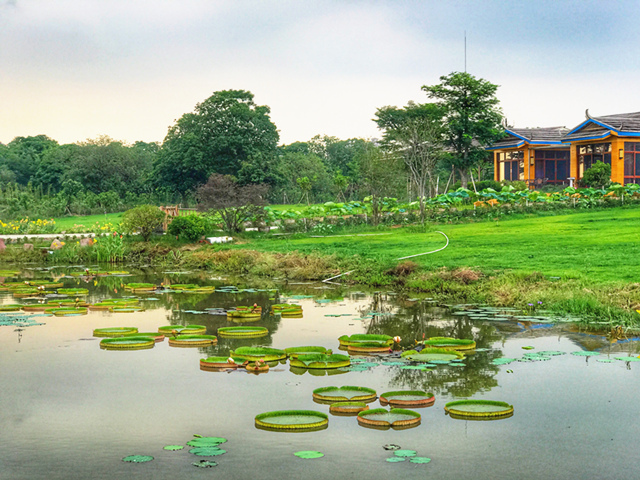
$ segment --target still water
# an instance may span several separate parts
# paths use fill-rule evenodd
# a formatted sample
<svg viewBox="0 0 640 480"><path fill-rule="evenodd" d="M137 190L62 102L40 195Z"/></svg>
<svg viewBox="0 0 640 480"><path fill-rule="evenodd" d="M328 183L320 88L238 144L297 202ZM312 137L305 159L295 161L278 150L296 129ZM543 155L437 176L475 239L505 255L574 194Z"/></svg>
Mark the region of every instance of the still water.
<svg viewBox="0 0 640 480"><path fill-rule="evenodd" d="M584 333L565 325L466 317L422 299L410 299L387 292L365 292L313 284L279 286L275 302L292 301L302 304L303 318L269 317L268 310L273 294L262 290L263 285L234 283L248 292L211 294L157 293L140 296L147 311L134 313L93 312L78 317L36 317L43 325L26 327L0 326L0 479L156 479L173 478L278 479L282 478L345 479L431 478L438 479L639 479L637 456L639 437L637 422L640 414L640 363L598 361L638 353L637 342L609 342L606 337ZM463 368L444 365L428 371L381 365L382 357L362 357L378 366L352 371L291 372L286 362L263 374L201 371L198 360L211 355L224 355L241 345L261 345L279 348L320 344L338 352L338 336L355 333L382 333L401 336L405 349L424 336L448 336L474 339L480 351L465 358ZM327 430L305 433L282 433L255 429L254 416L262 412L287 409L309 409L328 413L328 406L315 403L311 396L315 387L353 385L373 388L379 393L402 389L419 389L436 394L435 406L419 409L423 422L413 429L381 431L360 427L354 417L330 416ZM104 351L92 334L94 328L135 325L142 333L169 324L201 324L213 335L220 326L234 325L223 316L199 313L210 307L225 307L260 304L266 314L253 324L268 327L270 335L249 341L219 338L218 346L206 348L170 348L166 340L147 351ZM143 274L128 277L62 278L66 286L90 288L89 301L126 296L121 284L136 281L228 285L231 281L184 274ZM514 417L492 421L460 421L444 415L444 403L463 398L500 400L515 405ZM185 445L195 435L225 437L225 455L208 458L194 456L185 450L166 451L164 445ZM384 444L396 444L433 460L429 464L389 463ZM522 358L525 353L545 350L565 352L548 360L494 365L493 360L501 357ZM303 450L316 450L325 454L319 459L299 459L292 453ZM138 464L122 462L123 456L153 455L154 461ZM207 459L220 463L212 469L194 468L192 463ZM601 353L593 358L570 354L584 349ZM3 303L17 303L8 292L0 292ZM51 272L27 272L32 276L51 279Z"/></svg>

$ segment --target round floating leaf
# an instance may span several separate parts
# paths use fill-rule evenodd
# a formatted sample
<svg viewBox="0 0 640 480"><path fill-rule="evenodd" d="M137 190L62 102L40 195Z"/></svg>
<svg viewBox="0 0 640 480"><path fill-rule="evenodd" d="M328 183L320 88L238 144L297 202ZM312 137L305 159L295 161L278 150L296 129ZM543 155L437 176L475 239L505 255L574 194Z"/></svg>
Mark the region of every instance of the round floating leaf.
<svg viewBox="0 0 640 480"><path fill-rule="evenodd" d="M558 351L554 351L550 350L552 351L540 351L539 353L540 355L551 356L555 356L564 355L565 353L566 352Z"/></svg>
<svg viewBox="0 0 640 480"><path fill-rule="evenodd" d="M197 447L189 450L189 453L199 456L217 456L226 453L226 450L221 449L217 447Z"/></svg>
<svg viewBox="0 0 640 480"><path fill-rule="evenodd" d="M426 464L430 462L431 460L430 458L424 457L414 457L409 460L411 463L422 464Z"/></svg>
<svg viewBox="0 0 640 480"><path fill-rule="evenodd" d="M581 356L596 356L600 354L598 352L588 351L574 351L576 352L571 352L572 355Z"/></svg>
<svg viewBox="0 0 640 480"><path fill-rule="evenodd" d="M531 350L535 348L534 346L523 346L522 349L527 350Z"/></svg>
<svg viewBox="0 0 640 480"><path fill-rule="evenodd" d="M416 456L417 452L413 450L404 449L400 449L395 451L394 450L394 455L398 457L412 457Z"/></svg>
<svg viewBox="0 0 640 480"><path fill-rule="evenodd" d="M169 445L162 448L165 450L172 451L176 451L181 450L185 447L181 445Z"/></svg>
<svg viewBox="0 0 640 480"><path fill-rule="evenodd" d="M517 360L516 359L503 357L501 358L497 358L492 361L492 364L497 365L505 365L513 362Z"/></svg>
<svg viewBox="0 0 640 480"><path fill-rule="evenodd" d="M200 437L194 438L194 439L187 442L187 445L195 447L216 447L220 444L227 442L227 439L220 437Z"/></svg>
<svg viewBox="0 0 640 480"><path fill-rule="evenodd" d="M420 370L426 370L428 369L424 366L420 365L405 365L400 367L401 369Z"/></svg>
<svg viewBox="0 0 640 480"><path fill-rule="evenodd" d="M597 359L598 362L603 363L613 363L616 362L612 359Z"/></svg>
<svg viewBox="0 0 640 480"><path fill-rule="evenodd" d="M218 463L214 461L202 460L201 461L192 463L193 466L201 468L210 468L214 467L218 465Z"/></svg>
<svg viewBox="0 0 640 480"><path fill-rule="evenodd" d="M324 456L324 454L318 451L298 451L300 452L295 452L294 455L300 458L307 459L311 459L320 458Z"/></svg>
<svg viewBox="0 0 640 480"><path fill-rule="evenodd" d="M406 461L406 458L404 457L390 457L386 459L387 462L394 463Z"/></svg>
<svg viewBox="0 0 640 480"><path fill-rule="evenodd" d="M131 455L123 458L122 461L127 462L137 463L141 463L148 462L154 459L154 457L153 456L141 455Z"/></svg>
<svg viewBox="0 0 640 480"><path fill-rule="evenodd" d="M616 360L619 360L627 362L639 362L640 360L640 358L636 357L628 356L623 356L619 357L615 357Z"/></svg>

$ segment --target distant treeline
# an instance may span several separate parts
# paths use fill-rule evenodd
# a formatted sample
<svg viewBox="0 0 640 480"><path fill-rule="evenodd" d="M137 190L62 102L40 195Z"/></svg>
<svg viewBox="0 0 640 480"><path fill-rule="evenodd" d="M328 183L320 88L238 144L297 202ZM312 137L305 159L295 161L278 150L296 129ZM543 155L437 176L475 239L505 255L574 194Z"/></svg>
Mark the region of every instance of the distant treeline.
<svg viewBox="0 0 640 480"><path fill-rule="evenodd" d="M396 197L402 200L412 200L429 184L431 194L443 191L446 183L454 183L451 156L443 150L444 132L437 129L435 141L424 128L406 139L401 133L415 130L416 117L425 125L444 125L442 110L411 104L404 109L388 107L379 110L378 124L383 132L382 141L317 136L308 141L279 146L279 132L269 116L269 107L254 104L252 93L242 90L218 91L180 118L169 130L162 144L141 142L128 144L103 136L83 142L62 145L45 135L17 137L6 145L0 143L0 218L7 219L26 216L55 217L67 214L91 214L126 210L140 204L174 204L193 205L195 191L214 173L232 176L238 184L265 184L269 187L267 200L273 203L310 203L361 199L365 197ZM475 159L477 181L490 175L492 164ZM429 163L419 167L421 176L416 176L416 166L406 159L416 157L417 148L419 156L427 153ZM460 171L464 186L466 170L456 166Z"/></svg>

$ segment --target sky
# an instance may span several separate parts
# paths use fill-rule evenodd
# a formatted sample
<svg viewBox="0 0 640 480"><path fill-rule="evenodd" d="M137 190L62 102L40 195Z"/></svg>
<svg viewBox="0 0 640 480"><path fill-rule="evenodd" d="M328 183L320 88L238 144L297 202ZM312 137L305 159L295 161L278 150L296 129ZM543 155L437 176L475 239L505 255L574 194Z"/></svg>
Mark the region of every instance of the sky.
<svg viewBox="0 0 640 480"><path fill-rule="evenodd" d="M238 89L252 91L256 104L269 106L283 144L308 140L317 134L343 138L375 138L380 136L372 119L380 106L429 102L421 86L437 84L441 76L465 69L465 31L467 72L499 85L497 96L510 126L523 127L576 126L584 120L587 107L591 116L640 111L638 81L640 70L640 24L638 17L640 1L568 0L421 0L353 1L317 0L0 0L0 142L7 143L17 136L44 134L64 144L105 135L129 143L140 140L161 142L175 121L217 90Z"/></svg>

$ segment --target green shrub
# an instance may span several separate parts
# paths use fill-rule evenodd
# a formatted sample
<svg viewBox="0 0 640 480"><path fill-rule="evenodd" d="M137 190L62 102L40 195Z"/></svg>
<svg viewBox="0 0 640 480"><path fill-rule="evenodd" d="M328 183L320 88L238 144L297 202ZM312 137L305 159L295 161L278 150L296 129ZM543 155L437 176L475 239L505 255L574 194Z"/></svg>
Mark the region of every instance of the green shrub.
<svg viewBox="0 0 640 480"><path fill-rule="evenodd" d="M607 188L611 183L611 166L599 161L598 161L583 173L583 178L579 180L580 186L598 188Z"/></svg>
<svg viewBox="0 0 640 480"><path fill-rule="evenodd" d="M121 225L125 233L139 233L145 242L148 241L152 233L157 229L161 227L165 217L165 213L161 211L158 207L151 205L142 205L126 211L122 216Z"/></svg>
<svg viewBox="0 0 640 480"><path fill-rule="evenodd" d="M489 188L493 189L497 191L500 191L502 187L499 181L491 180L484 180L476 182L476 187L478 191L481 191L485 189Z"/></svg>
<svg viewBox="0 0 640 480"><path fill-rule="evenodd" d="M167 231L168 234L173 235L181 239L193 242L199 240L204 235L205 235L207 224L206 220L201 216L195 214L191 214L187 216L175 217L169 225Z"/></svg>

